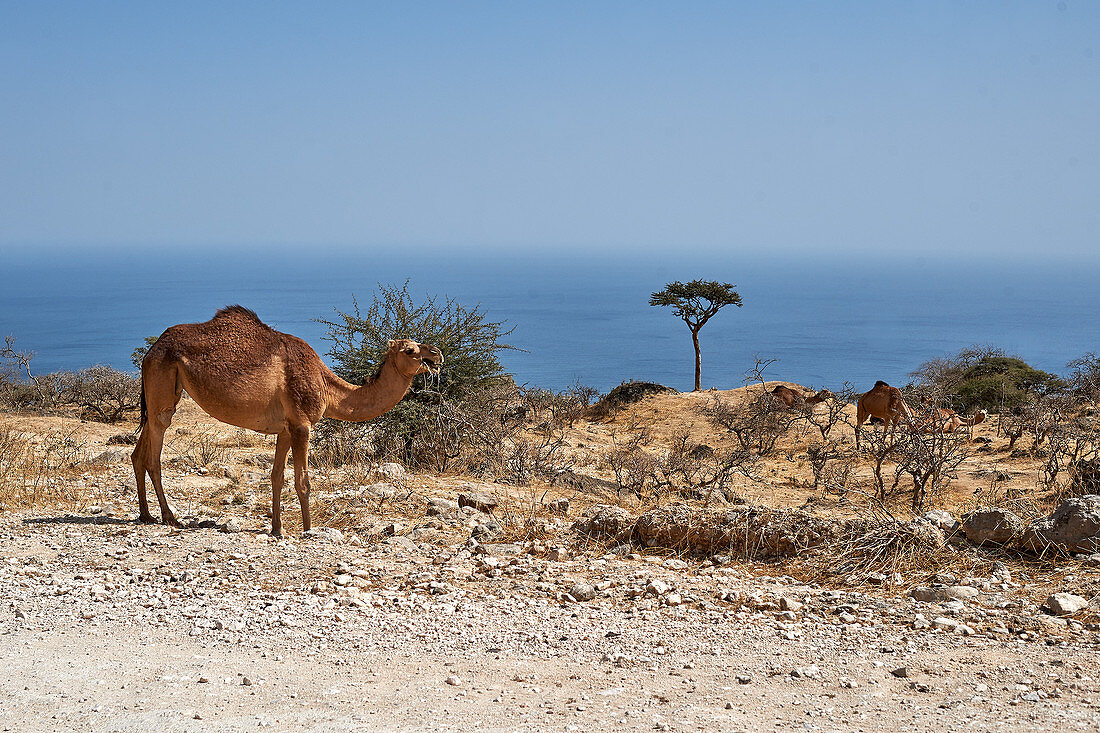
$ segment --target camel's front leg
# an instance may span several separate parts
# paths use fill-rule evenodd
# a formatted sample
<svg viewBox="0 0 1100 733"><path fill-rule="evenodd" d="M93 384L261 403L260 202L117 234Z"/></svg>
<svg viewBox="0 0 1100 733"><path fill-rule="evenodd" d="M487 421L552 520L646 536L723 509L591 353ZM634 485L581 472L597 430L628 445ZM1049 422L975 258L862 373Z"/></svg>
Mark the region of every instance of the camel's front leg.
<svg viewBox="0 0 1100 733"><path fill-rule="evenodd" d="M303 531L308 531L311 527L309 503L310 483L307 467L310 427L308 425L291 428L290 433L294 467L295 489L301 506Z"/></svg>
<svg viewBox="0 0 1100 733"><path fill-rule="evenodd" d="M277 537L282 537L281 524L281 497L284 484L284 477L287 454L291 447L291 434L287 431L278 434L273 467L271 475L272 495L272 501L271 508L272 514L271 535Z"/></svg>

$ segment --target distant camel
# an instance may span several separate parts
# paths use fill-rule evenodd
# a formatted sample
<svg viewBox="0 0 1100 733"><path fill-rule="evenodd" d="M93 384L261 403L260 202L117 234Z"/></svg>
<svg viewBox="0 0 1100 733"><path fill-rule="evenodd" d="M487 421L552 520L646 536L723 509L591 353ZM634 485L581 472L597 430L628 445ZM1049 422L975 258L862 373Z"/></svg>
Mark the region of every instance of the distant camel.
<svg viewBox="0 0 1100 733"><path fill-rule="evenodd" d="M861 425L870 417L877 418L885 423L887 429L892 434L898 423L904 418L907 422L912 423L912 412L905 403L899 390L883 381L879 380L870 391L863 394L857 402L857 410L855 430L856 446L859 447Z"/></svg>
<svg viewBox="0 0 1100 733"><path fill-rule="evenodd" d="M793 408L805 405L814 405L834 396L829 390L823 389L808 398L798 391L782 385L778 385L769 392L773 395L788 408Z"/></svg>
<svg viewBox="0 0 1100 733"><path fill-rule="evenodd" d="M983 422L987 416L984 410L979 410L970 418L963 418L950 408L934 408L930 417L922 428L927 432L936 431L947 433L954 433L962 427L969 427Z"/></svg>
<svg viewBox="0 0 1100 733"><path fill-rule="evenodd" d="M154 523L146 497L145 472L152 479L164 524L179 526L165 498L161 478L161 453L164 439L183 389L212 417L235 426L277 436L272 474L272 535L281 536L281 497L287 453L292 449L295 489L301 506L303 530L310 530L309 500L310 484L307 468L310 427L324 417L355 422L370 420L394 407L410 389L414 376L431 371L444 362L440 349L404 339L389 342L389 350L382 366L361 388L336 377L304 340L269 328L250 310L236 305L219 310L209 322L170 326L151 347L142 362L141 434L132 455L137 486L141 523Z"/></svg>

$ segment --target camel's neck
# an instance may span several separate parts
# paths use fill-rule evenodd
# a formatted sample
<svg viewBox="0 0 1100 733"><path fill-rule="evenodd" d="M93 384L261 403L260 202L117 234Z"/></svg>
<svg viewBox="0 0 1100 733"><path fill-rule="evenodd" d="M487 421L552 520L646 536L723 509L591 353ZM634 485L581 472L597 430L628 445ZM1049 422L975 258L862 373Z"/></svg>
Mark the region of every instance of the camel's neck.
<svg viewBox="0 0 1100 733"><path fill-rule="evenodd" d="M379 375L373 382L363 386L352 385L327 370L325 375L326 389L326 408L323 416L351 422L360 422L370 420L384 413L395 406L411 388L412 378L401 374L388 359L383 366Z"/></svg>

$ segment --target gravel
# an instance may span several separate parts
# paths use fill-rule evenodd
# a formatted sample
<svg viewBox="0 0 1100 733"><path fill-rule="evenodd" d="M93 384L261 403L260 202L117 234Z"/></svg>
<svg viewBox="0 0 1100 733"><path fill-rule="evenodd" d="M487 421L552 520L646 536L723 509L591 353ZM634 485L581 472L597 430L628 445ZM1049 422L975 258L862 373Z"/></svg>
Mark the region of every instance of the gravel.
<svg viewBox="0 0 1100 733"><path fill-rule="evenodd" d="M1095 662L1100 640L1092 622L1054 617L1019 594L1025 581L1000 570L988 577L956 579L949 586L981 591L943 594L941 601L915 601L891 581L866 592L808 584L790 576L763 576L760 568L599 550L599 546L566 546L564 540L502 543L413 541L401 536L368 540L351 532L317 531L276 541L261 532L261 519L244 520L238 532L136 525L122 509L122 516L0 513L0 655L0 726L23 731L71 730L422 729L448 721L497 730L565 729L590 730L794 729L811 725L829 730L1094 729L1100 724L1100 687Z"/></svg>

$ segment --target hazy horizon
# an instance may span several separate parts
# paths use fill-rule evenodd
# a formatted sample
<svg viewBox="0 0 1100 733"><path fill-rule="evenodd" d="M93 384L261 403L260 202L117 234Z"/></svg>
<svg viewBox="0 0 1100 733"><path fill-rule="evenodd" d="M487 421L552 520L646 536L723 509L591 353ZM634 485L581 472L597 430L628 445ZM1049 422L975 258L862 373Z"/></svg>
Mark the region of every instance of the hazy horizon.
<svg viewBox="0 0 1100 733"><path fill-rule="evenodd" d="M799 255L997 256L1096 260L1100 166L1099 4L1067 2L881 4L872 2L735 4L721 3L481 3L165 4L4 3L0 37L0 121L0 254L7 258L42 246L84 249L261 248L342 251L506 252L518 248L573 254L629 252L702 256Z"/></svg>

